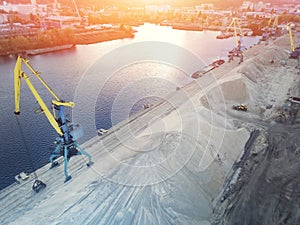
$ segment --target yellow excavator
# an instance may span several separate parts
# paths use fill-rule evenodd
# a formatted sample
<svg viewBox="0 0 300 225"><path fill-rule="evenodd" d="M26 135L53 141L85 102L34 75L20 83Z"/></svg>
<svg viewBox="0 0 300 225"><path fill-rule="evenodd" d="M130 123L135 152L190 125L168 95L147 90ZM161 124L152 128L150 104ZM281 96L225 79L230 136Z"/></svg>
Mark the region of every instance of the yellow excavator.
<svg viewBox="0 0 300 225"><path fill-rule="evenodd" d="M73 124L67 120L65 113L65 107L74 107L74 102L66 102L60 99L41 77L39 72L35 71L31 65L29 64L29 60L25 59L24 57L18 56L17 61L15 65L14 72L15 105L15 114L18 115L20 114L20 97L21 79L24 79L30 90L37 101L40 107L39 111L44 113L52 127L53 127L59 136L55 140L56 147L54 151L50 156L51 168L59 165L56 159L63 155L64 159L64 173L66 178L65 181L66 182L72 178L68 173L68 162L71 157L77 155L83 155L87 156L88 160L87 166L90 166L92 163L90 155L85 151L77 144L76 140L82 136L83 136L83 132L81 128L78 124ZM25 73L22 69L23 63L32 73L43 85L50 93L54 98L52 101L52 107L53 113L51 113L43 100L31 82L29 75ZM39 184L35 185L38 186Z"/></svg>

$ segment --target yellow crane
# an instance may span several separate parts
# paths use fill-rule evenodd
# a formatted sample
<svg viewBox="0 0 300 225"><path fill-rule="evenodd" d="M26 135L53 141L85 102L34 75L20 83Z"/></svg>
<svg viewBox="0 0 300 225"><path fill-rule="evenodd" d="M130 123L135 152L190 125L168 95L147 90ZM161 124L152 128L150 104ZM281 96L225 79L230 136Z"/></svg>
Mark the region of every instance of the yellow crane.
<svg viewBox="0 0 300 225"><path fill-rule="evenodd" d="M52 96L56 99L52 101L52 106L63 106L74 107L74 103L72 102L62 102L59 98L54 92L46 83L41 77L39 72L35 71L29 63L29 60L23 58L19 56L16 63L14 70L14 77L15 99L15 114L18 115L20 114L20 96L21 78L23 78L34 96L36 99L41 108L41 111L46 114L45 115L52 126L60 136L64 136L55 118L47 107L45 103L36 90L30 80L30 78L26 73L22 71L22 63L24 63L35 76L52 95Z"/></svg>
<svg viewBox="0 0 300 225"><path fill-rule="evenodd" d="M241 27L237 25L238 18L233 18L229 26L229 30L233 25L235 41L235 46L237 47L233 48L228 54L229 60L230 63L232 61L234 57L239 57L240 59L239 64L243 62L243 48L242 37L243 35Z"/></svg>
<svg viewBox="0 0 300 225"><path fill-rule="evenodd" d="M273 14L271 14L270 18L267 25L267 28L269 28L271 24L272 20L273 20L272 28L273 28L278 25L278 15L275 15L275 17L273 17ZM272 19L274 18L274 20Z"/></svg>
<svg viewBox="0 0 300 225"><path fill-rule="evenodd" d="M292 23L288 23L286 26L289 32L290 44L291 51L290 54L290 58L297 59L299 60L300 54L300 47L297 47L295 48L293 36L292 31Z"/></svg>
<svg viewBox="0 0 300 225"><path fill-rule="evenodd" d="M272 26L274 29L277 25L278 27L278 17L280 16L276 15L273 22Z"/></svg>
<svg viewBox="0 0 300 225"><path fill-rule="evenodd" d="M273 16L273 15L272 13L266 27L262 29L264 30L262 31L264 31L262 35L261 41L267 41L270 36L271 34L271 36L275 36L276 34L278 23L278 15ZM272 20L273 22L272 26L271 27ZM274 21L273 19L274 17Z"/></svg>
<svg viewBox="0 0 300 225"><path fill-rule="evenodd" d="M271 24L273 18L272 15L272 13L266 27L269 28Z"/></svg>
<svg viewBox="0 0 300 225"><path fill-rule="evenodd" d="M44 113L48 120L59 136L56 140L56 147L54 151L50 156L51 168L57 166L58 162L54 160L60 156L64 156L64 171L66 179L65 182L71 179L71 176L68 175L68 162L71 157L75 155L84 155L88 157L89 161L86 166L92 165L91 156L86 152L77 144L76 140L82 136L83 132L79 125L71 124L66 118L65 111L65 107L74 107L74 102L66 102L60 99L50 87L46 83L41 77L39 72L35 71L31 65L30 65L28 60L18 55L17 61L15 65L14 72L14 79L15 101L15 109L14 113L19 116L20 112L20 95L21 79L24 79L30 90L40 106L40 110ZM25 73L22 69L23 63L32 73L43 85L50 93L54 98L52 101L52 106L53 114L52 114L39 94L31 82L29 75Z"/></svg>
<svg viewBox="0 0 300 225"><path fill-rule="evenodd" d="M295 49L293 37L291 25L291 23L288 23L286 26L289 32L290 42L290 46L292 53Z"/></svg>
<svg viewBox="0 0 300 225"><path fill-rule="evenodd" d="M276 35L277 28L278 24L278 15L275 15L274 20L272 25L269 29L269 25L268 26L269 30L270 28L270 34L274 36L275 35Z"/></svg>
<svg viewBox="0 0 300 225"><path fill-rule="evenodd" d="M238 36L243 36L241 27L237 25L238 18L232 18L232 20L228 28L229 30L232 26L233 27L235 40L236 46L237 48L239 43ZM238 32L239 29L239 34Z"/></svg>

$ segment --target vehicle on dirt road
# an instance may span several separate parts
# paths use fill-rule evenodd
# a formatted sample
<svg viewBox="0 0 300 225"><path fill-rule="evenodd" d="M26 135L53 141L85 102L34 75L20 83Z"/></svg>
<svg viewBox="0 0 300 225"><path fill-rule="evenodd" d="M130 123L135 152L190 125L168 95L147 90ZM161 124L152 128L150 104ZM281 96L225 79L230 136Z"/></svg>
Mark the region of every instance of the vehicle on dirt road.
<svg viewBox="0 0 300 225"><path fill-rule="evenodd" d="M247 111L248 109L246 105L242 104L238 105L233 105L233 109L239 111Z"/></svg>

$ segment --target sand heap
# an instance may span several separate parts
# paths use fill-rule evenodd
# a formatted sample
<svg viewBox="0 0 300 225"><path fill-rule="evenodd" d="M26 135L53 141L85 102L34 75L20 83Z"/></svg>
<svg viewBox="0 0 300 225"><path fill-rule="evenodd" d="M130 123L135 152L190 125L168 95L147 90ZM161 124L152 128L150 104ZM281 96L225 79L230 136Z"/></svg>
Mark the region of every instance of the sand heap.
<svg viewBox="0 0 300 225"><path fill-rule="evenodd" d="M39 178L47 184L47 188L37 195L31 192L32 180L20 186L14 185L0 192L1 202L0 224L83 224L210 224L221 219L218 215L224 216L222 203L228 201L228 188L237 181L243 171L238 165L244 164L249 156L249 146L267 144L260 135L276 114L278 109L289 95L299 95L299 76L294 61L285 62L289 57L285 50L289 44L286 36L266 45L261 44L253 47L245 53L244 62L239 65L237 61L226 63L209 73L173 93L165 100L116 125L103 137L96 137L82 146L92 154L95 163L90 169L80 166L83 159L74 159L69 169L74 178L64 185L62 176L59 180L55 174L62 174L62 166L48 171L49 165L38 170ZM248 112L233 111L232 104L247 104L249 108ZM252 147L251 152L260 152L264 148Z"/></svg>
<svg viewBox="0 0 300 225"><path fill-rule="evenodd" d="M294 209L299 207L300 198L299 153L300 146L299 137L299 112L295 119L286 113L286 120L278 120L278 112L282 111L287 99L291 96L300 96L300 72L297 60L288 59L287 50L289 46L288 37L281 37L261 50L262 46L256 46L245 53L248 57L252 54L257 56L246 59L245 64L234 69L228 77L235 74L237 79L226 82L220 86L228 93L224 95L228 103L239 101L248 105L249 109L247 116L231 112L227 114L239 125L253 130L250 137L246 143L243 156L233 166L226 180L222 191L214 208L213 224L298 224L300 220L300 212ZM237 99L234 92L238 95Z"/></svg>

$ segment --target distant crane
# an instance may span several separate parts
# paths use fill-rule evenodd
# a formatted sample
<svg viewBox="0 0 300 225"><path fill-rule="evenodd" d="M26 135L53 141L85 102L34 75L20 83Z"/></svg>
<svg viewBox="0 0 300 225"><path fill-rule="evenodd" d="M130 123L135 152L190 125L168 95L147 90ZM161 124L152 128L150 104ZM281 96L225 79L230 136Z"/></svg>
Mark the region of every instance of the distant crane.
<svg viewBox="0 0 300 225"><path fill-rule="evenodd" d="M273 18L273 13L270 17L269 22L268 20L267 28L270 28L270 26L273 19L273 23L271 27L271 28L275 28L278 24L278 15L275 15L274 17L274 21Z"/></svg>
<svg viewBox="0 0 300 225"><path fill-rule="evenodd" d="M243 63L243 49L242 36L243 36L241 28L237 26L237 18L233 18L229 26L230 27L232 27L233 25L234 31L235 43L236 47L230 51L229 52L228 56L229 58L229 62L231 62L232 61L234 56L238 57L240 58L239 65L242 61ZM238 28L239 30L239 35L238 32Z"/></svg>
<svg viewBox="0 0 300 225"><path fill-rule="evenodd" d="M78 9L78 7L75 0L71 0L72 4L74 5L75 11L75 12L81 23L82 23L82 18ZM57 0L55 0L55 5L59 4L57 2Z"/></svg>
<svg viewBox="0 0 300 225"><path fill-rule="evenodd" d="M14 78L15 100L15 114L18 115L20 114L20 95L21 79L23 78L40 106L40 111L45 114L45 115L52 126L59 135L56 139L56 147L54 151L50 156L51 168L52 168L58 165L58 162L54 160L60 156L64 156L64 173L66 178L65 181L66 182L72 178L68 173L68 162L71 157L77 155L85 155L89 160L86 166L90 166L93 162L91 160L91 156L86 152L77 144L76 140L82 136L83 132L80 126L73 124L66 119L65 111L65 107L74 107L74 102L66 102L60 99L41 77L39 72L35 71L29 63L29 60L25 59L19 55L14 69ZM47 107L45 103L31 82L29 77L22 69L22 64L24 63L32 73L43 85L51 94L56 100L52 100L53 115Z"/></svg>
<svg viewBox="0 0 300 225"><path fill-rule="evenodd" d="M271 29L271 34L272 36L276 35L278 24L278 15L276 15L273 22Z"/></svg>
<svg viewBox="0 0 300 225"><path fill-rule="evenodd" d="M80 14L76 3L75 0L72 0L72 2L75 8L76 13L79 19L80 18L81 20L81 15Z"/></svg>
<svg viewBox="0 0 300 225"><path fill-rule="evenodd" d="M240 19L236 18L232 18L231 22L224 31L220 32L222 33L215 38L220 39L222 39L234 36L235 38L236 47L238 44L238 36L242 36L242 30L240 26L238 26L237 21ZM233 33L232 35L231 29L233 29Z"/></svg>
<svg viewBox="0 0 300 225"><path fill-rule="evenodd" d="M267 41L270 36L275 36L277 31L278 21L278 15L274 15L276 16L274 17L273 18L273 13L270 17L270 18L267 25L263 30L264 31L262 35L262 37L260 41ZM272 19L273 21L273 23L271 27ZM274 21L273 19L274 18Z"/></svg>
<svg viewBox="0 0 300 225"><path fill-rule="evenodd" d="M290 42L290 46L291 50L290 54L290 58L294 59L298 59L299 61L300 53L300 47L297 47L295 48L293 36L292 31L292 27L291 29L292 24L290 23L289 22L286 26L289 32Z"/></svg>
<svg viewBox="0 0 300 225"><path fill-rule="evenodd" d="M239 44L239 41L238 36L242 36L243 35L240 27L238 26L237 25L237 20L238 20L237 18L233 18L231 23L230 23L229 27L233 26L234 30L234 34L236 46L237 48ZM237 29L238 30L239 28L239 35L238 33Z"/></svg>

